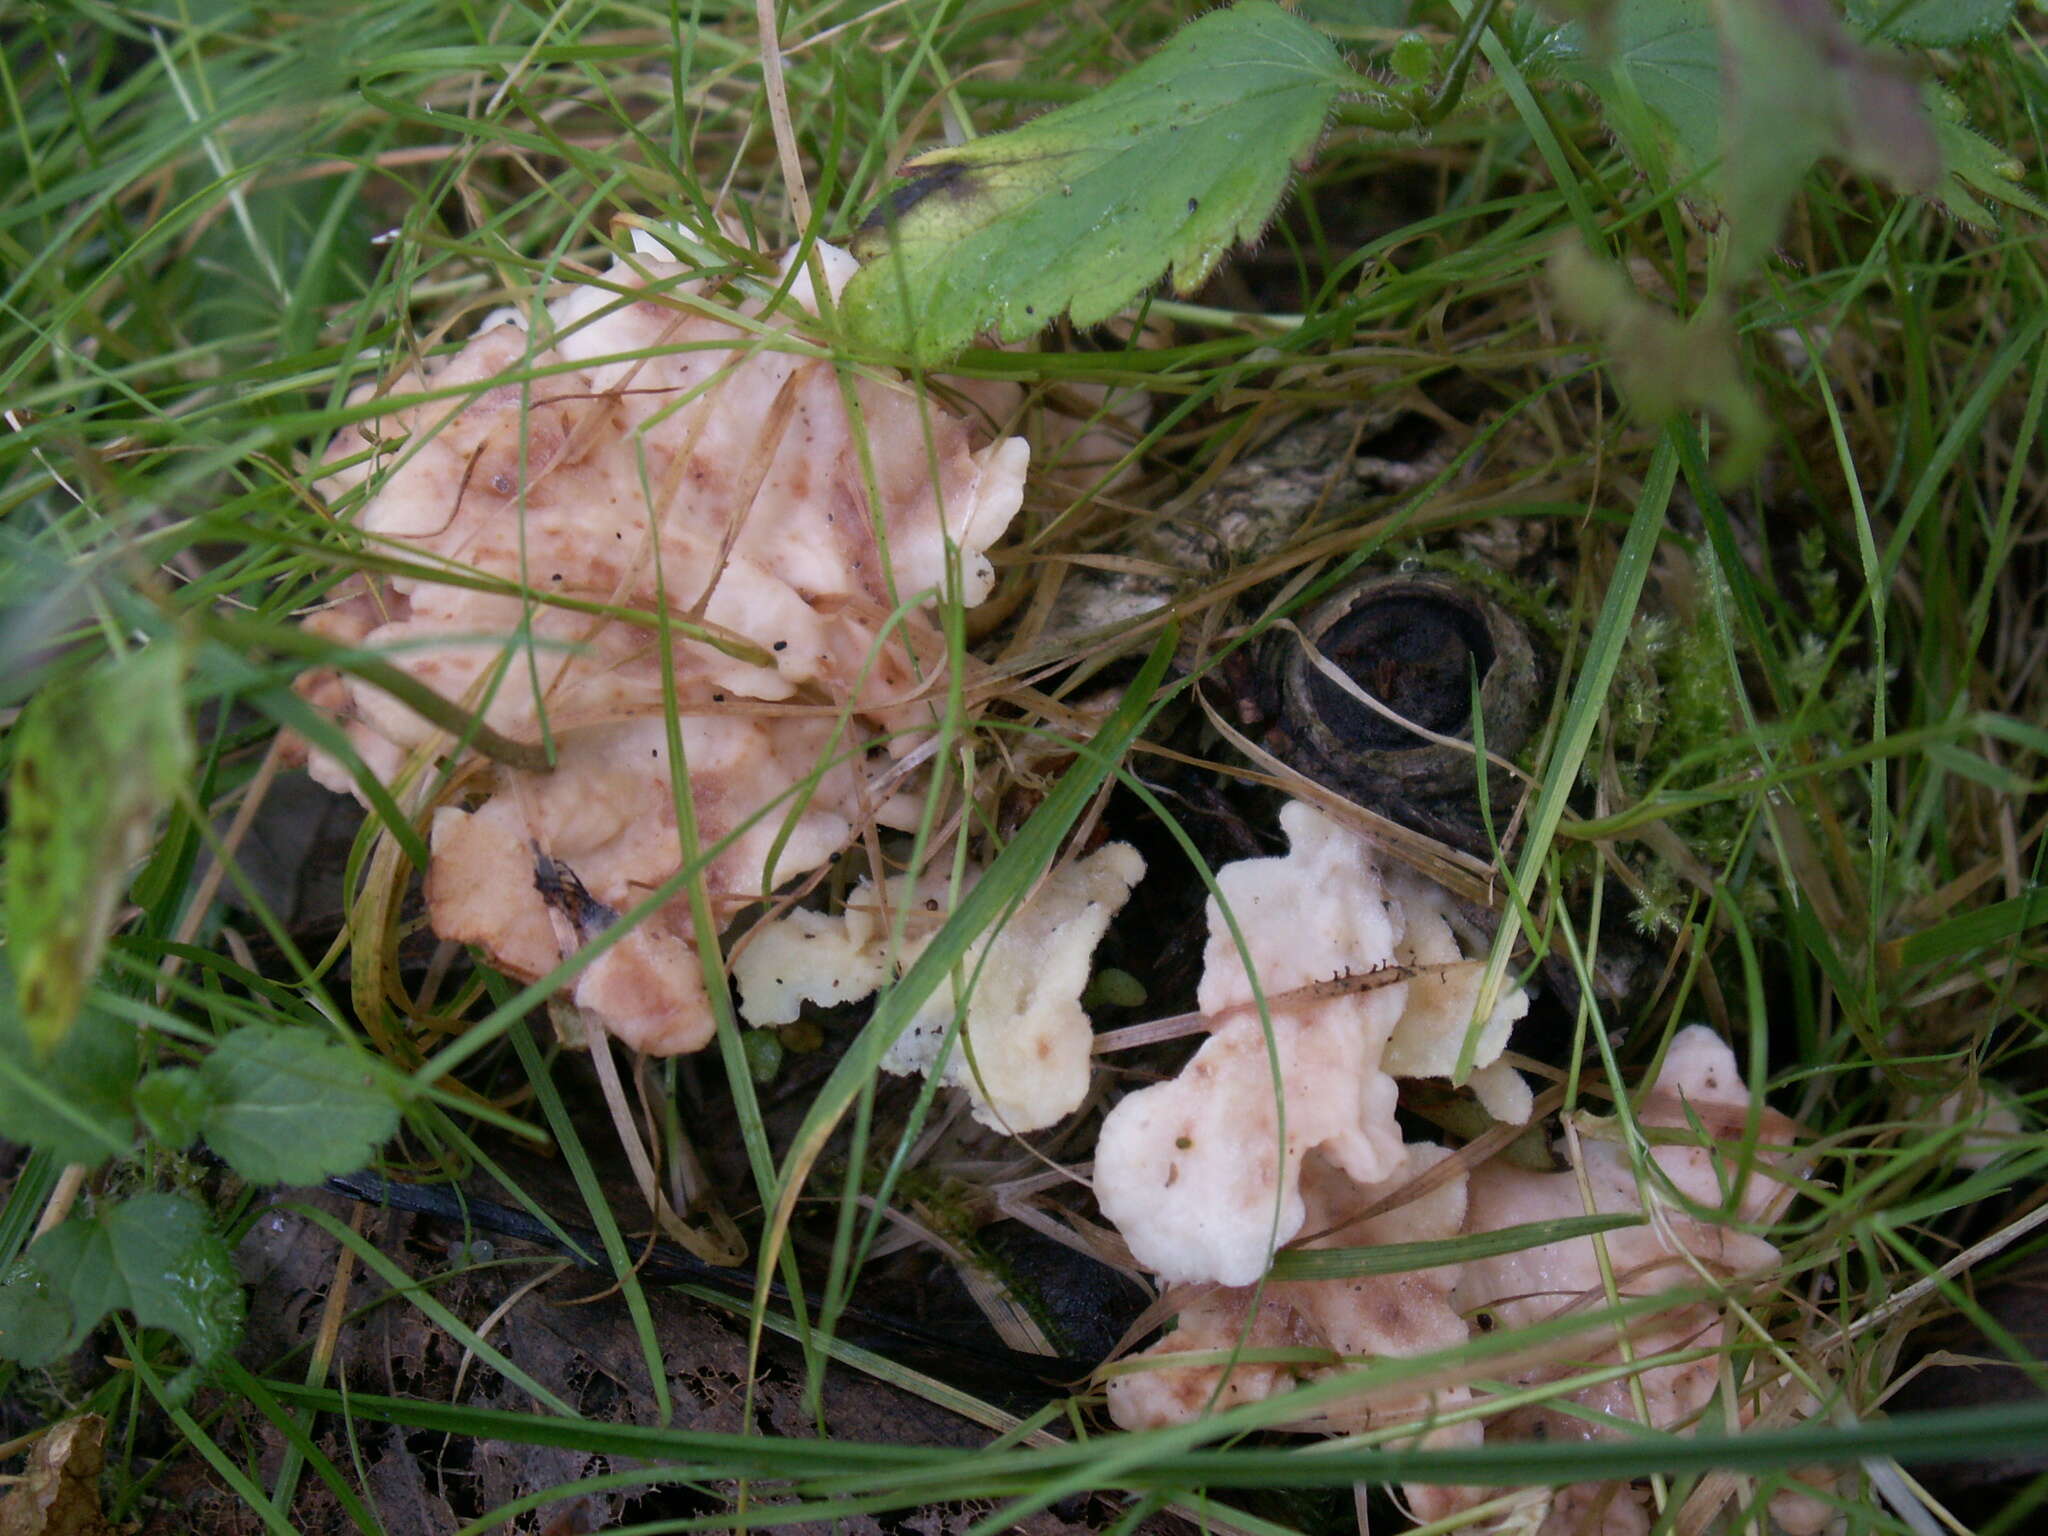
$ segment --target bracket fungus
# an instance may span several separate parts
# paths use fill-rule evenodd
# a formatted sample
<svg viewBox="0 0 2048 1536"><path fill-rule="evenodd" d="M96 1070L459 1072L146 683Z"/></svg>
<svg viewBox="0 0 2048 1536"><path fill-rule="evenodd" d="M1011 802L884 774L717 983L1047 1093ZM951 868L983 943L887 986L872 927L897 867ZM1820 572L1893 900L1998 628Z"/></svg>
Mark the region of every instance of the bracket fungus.
<svg viewBox="0 0 2048 1536"><path fill-rule="evenodd" d="M1319 810L1297 800L1280 812L1291 850L1284 857L1238 861L1219 871L1197 1004L1212 1032L1176 1079L1128 1094L1105 1118L1097 1145L1094 1182L1098 1203L1141 1264L1168 1280L1248 1285L1266 1271L1275 1248L1301 1230L1307 1213L1300 1187L1302 1160L1313 1151L1361 1185L1389 1178L1405 1154L1396 1118L1395 1060L1424 1075L1450 1072L1478 1002L1478 967L1467 969L1442 912L1420 881L1384 879L1370 844ZM1479 1028L1474 1056L1483 1101L1504 1119L1527 1114L1528 1090L1498 1058L1528 998L1510 988ZM1406 955L1456 956L1425 988L1409 982Z"/></svg>
<svg viewBox="0 0 2048 1536"><path fill-rule="evenodd" d="M794 330L815 301L809 269L795 274L780 309L716 298L713 286L639 235L634 250L599 280L575 284L531 321L492 324L458 352L353 397L396 402L338 437L318 489L337 508L360 492L351 526L398 569L349 583L305 625L347 647L373 651L504 739L553 753L550 772L460 756L432 820L427 905L437 934L477 945L509 976L535 981L595 940L607 945L570 983L584 1018L649 1053L695 1051L712 1037L689 910L677 794L685 784L715 918L826 862L867 824L902 825L908 810L891 773L933 721L926 693L946 654L929 609L939 593L972 606L990 591L988 550L1019 508L1028 449L1020 438L976 445L969 424L886 370L842 371ZM360 677L325 672L303 685L337 719L368 770L390 785L459 750L455 736ZM343 763L315 751L311 768L331 788L355 787ZM820 246L819 263L835 290L853 270L850 257ZM662 891L673 893L623 933L618 916Z"/></svg>

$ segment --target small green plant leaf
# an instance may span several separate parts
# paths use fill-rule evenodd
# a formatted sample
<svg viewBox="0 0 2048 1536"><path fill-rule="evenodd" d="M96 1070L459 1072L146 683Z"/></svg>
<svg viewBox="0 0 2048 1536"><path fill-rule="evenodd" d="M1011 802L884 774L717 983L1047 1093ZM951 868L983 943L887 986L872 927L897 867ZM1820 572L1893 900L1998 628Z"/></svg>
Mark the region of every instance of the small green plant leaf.
<svg viewBox="0 0 2048 1536"><path fill-rule="evenodd" d="M197 1071L210 1101L200 1125L209 1146L245 1178L259 1182L312 1183L330 1174L360 1168L397 1129L399 1116L395 1102L369 1069L367 1058L314 1029L248 1027L228 1035Z"/></svg>
<svg viewBox="0 0 2048 1536"><path fill-rule="evenodd" d="M34 1060L22 1012L9 1004L15 995L15 981L7 948L0 948L0 1015L0 1133L10 1140L46 1150L65 1163L97 1164L128 1149L134 1141L130 1095L139 1068L135 1029L88 1004L81 1011L45 1061Z"/></svg>
<svg viewBox="0 0 2048 1536"><path fill-rule="evenodd" d="M1114 967L1104 967L1092 975L1083 994L1083 1008L1133 1008L1144 1005L1148 994L1144 984L1128 971Z"/></svg>
<svg viewBox="0 0 2048 1536"><path fill-rule="evenodd" d="M784 1047L773 1031L764 1029L750 1029L742 1037L741 1042L750 1076L755 1083L764 1085L773 1081L782 1068L785 1055Z"/></svg>
<svg viewBox="0 0 2048 1536"><path fill-rule="evenodd" d="M15 993L33 1060L46 1065L77 1019L86 989L98 969L117 904L131 877L130 867L147 847L152 826L185 774L193 753L180 693L186 658L174 643L158 642L98 668L76 681L54 684L31 698L16 726L7 833L6 911L15 973Z"/></svg>
<svg viewBox="0 0 2048 1536"><path fill-rule="evenodd" d="M245 1301L226 1243L213 1231L205 1211L191 1200L169 1194L143 1194L117 1205L103 1217L109 1251L128 1292L126 1303L140 1324L177 1333L199 1366L209 1364L230 1349L239 1338Z"/></svg>
<svg viewBox="0 0 2048 1536"><path fill-rule="evenodd" d="M1261 232L1286 187L1292 165L1312 152L1338 91L1354 79L1329 40L1269 0L1245 0L1192 21L1161 50L1108 88L1015 130L923 155L906 166L913 179L872 216L852 244L865 266L847 286L841 309L856 338L936 362L991 326L1006 340L1026 338L1066 311L1079 326L1097 323L1123 307L1168 268L1182 293L1197 286L1231 245Z"/></svg>
<svg viewBox="0 0 2048 1536"><path fill-rule="evenodd" d="M1952 47L1993 38L2011 24L2018 0L1849 0L1848 15L1853 24L1892 41L1927 47Z"/></svg>
<svg viewBox="0 0 2048 1536"><path fill-rule="evenodd" d="M2021 183L2024 164L1967 126L1960 101L1941 87L1930 82L1924 89L1946 173L1935 196L1945 209L1965 222L1988 228L1997 225L1994 213L1978 195L2020 210L2038 218L2048 218L2048 207Z"/></svg>
<svg viewBox="0 0 2048 1536"><path fill-rule="evenodd" d="M74 1216L41 1237L0 1276L0 1356L28 1366L43 1365L78 1347L113 1310L128 1309L143 1326L164 1328L180 1337L197 1365L205 1366L224 1354L239 1338L245 1301L226 1245L212 1229L204 1209L182 1196L153 1192L137 1196L90 1217Z"/></svg>
<svg viewBox="0 0 2048 1536"><path fill-rule="evenodd" d="M1634 412L1649 422L1660 423L1683 411L1702 408L1719 418L1729 431L1729 442L1717 465L1717 476L1726 484L1746 479L1760 455L1768 429L1766 416L1746 385L1725 312L1712 302L1687 321L1643 299L1623 272L1574 243L1561 246L1550 263L1549 279L1563 314L1600 338L1617 387Z"/></svg>
<svg viewBox="0 0 2048 1536"><path fill-rule="evenodd" d="M202 1134L207 1113L215 1106L214 1096L200 1073L193 1068L177 1067L153 1071L137 1085L134 1095L134 1109L153 1139L163 1147L174 1150L186 1148Z"/></svg>
<svg viewBox="0 0 2048 1536"><path fill-rule="evenodd" d="M1412 84L1425 84L1435 77L1437 66L1436 52L1427 39L1418 34L1410 33L1399 39L1392 51L1389 60L1390 66L1396 75Z"/></svg>

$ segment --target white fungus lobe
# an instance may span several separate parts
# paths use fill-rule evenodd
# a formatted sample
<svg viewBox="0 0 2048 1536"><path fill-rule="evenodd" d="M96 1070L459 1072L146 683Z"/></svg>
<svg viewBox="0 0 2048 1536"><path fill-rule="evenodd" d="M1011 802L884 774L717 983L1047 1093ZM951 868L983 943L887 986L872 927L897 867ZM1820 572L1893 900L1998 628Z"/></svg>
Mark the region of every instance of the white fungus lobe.
<svg viewBox="0 0 2048 1536"><path fill-rule="evenodd" d="M1111 842L1080 859L1055 867L995 931L968 945L956 970L966 985L949 978L930 995L882 1059L883 1068L903 1075L938 1068L956 1015L965 1006L964 1030L943 1058L941 1081L967 1091L975 1118L992 1128L1020 1133L1049 1127L1081 1105L1089 1084L1093 1030L1080 999L1090 975L1093 951L1144 870L1143 859L1130 846ZM827 1005L859 1000L894 980L925 950L953 908L950 876L941 870L914 882L903 876L886 883L886 901L872 882L862 881L836 916L799 909L756 930L733 962L744 1018L756 1025L791 1023L805 1001ZM892 947L890 930L900 915L903 940ZM967 888L981 877L971 870Z"/></svg>
<svg viewBox="0 0 2048 1536"><path fill-rule="evenodd" d="M1300 1166L1311 1151L1361 1185L1388 1179L1403 1157L1390 1043L1398 1037L1408 1072L1434 1075L1452 1072L1479 990L1438 903L1421 880L1386 881L1370 843L1307 803L1291 801L1280 814L1291 848L1285 857L1244 860L1222 868L1208 910L1209 938L1197 1001L1212 1033L1176 1079L1129 1094L1107 1115L1097 1142L1094 1182L1098 1204L1142 1265L1170 1281L1249 1285L1267 1270L1275 1248L1303 1229ZM1505 996L1479 1034L1476 1065L1492 1064L1528 1003L1518 989ZM1493 1099L1526 1115L1526 1100L1495 1080ZM1391 969L1406 963L1431 979L1420 989ZM1455 968L1435 980L1439 953Z"/></svg>

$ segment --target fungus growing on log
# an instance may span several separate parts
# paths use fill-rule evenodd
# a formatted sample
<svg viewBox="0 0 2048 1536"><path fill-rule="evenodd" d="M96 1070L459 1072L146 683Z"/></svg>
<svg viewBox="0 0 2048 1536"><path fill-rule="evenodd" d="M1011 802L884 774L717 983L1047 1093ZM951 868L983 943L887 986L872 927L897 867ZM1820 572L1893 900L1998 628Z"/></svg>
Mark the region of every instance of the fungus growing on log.
<svg viewBox="0 0 2048 1536"><path fill-rule="evenodd" d="M966 422L879 369L846 374L793 333L792 314L814 306L808 271L773 315L754 300L721 309L704 280L645 243L598 281L575 285L533 322L491 325L459 352L354 397L406 401L341 433L319 486L359 535L404 571L353 579L305 625L345 646L374 652L505 739L553 753L551 772L460 754L432 823L427 905L438 934L479 946L508 976L535 981L595 939L609 943L568 985L585 1020L657 1055L697 1050L710 1039L678 829L678 785L686 785L715 918L826 862L867 824L902 825L908 812L890 770L933 722L926 693L946 654L928 611L940 593L972 606L992 585L987 550L1019 508L1028 449L1016 438L977 447ZM455 737L360 677L326 672L305 681L307 695L341 721L363 764L388 785L459 752ZM356 787L344 764L315 751L313 773L336 790ZM610 931L617 917L661 891L672 893L624 934ZM834 288L851 272L850 257L819 248ZM670 689L685 767L671 760Z"/></svg>

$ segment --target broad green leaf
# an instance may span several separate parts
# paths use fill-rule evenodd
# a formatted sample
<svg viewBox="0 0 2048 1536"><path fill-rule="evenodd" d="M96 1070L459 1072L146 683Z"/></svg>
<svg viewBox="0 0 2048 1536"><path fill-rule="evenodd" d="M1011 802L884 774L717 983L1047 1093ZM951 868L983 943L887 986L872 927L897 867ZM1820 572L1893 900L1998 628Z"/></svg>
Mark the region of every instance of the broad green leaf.
<svg viewBox="0 0 2048 1536"><path fill-rule="evenodd" d="M1880 36L1902 43L1930 47L1949 47L1991 39L2010 25L2017 7L2016 0L1849 0L1848 12L1851 22Z"/></svg>
<svg viewBox="0 0 2048 1536"><path fill-rule="evenodd" d="M96 668L80 679L51 685L30 700L16 726L7 833L6 911L15 972L15 991L32 1057L45 1065L77 1019L84 994L97 970L116 908L158 817L182 778L193 753L180 693L186 660L177 645L160 641Z"/></svg>
<svg viewBox="0 0 2048 1536"><path fill-rule="evenodd" d="M990 326L1008 341L1027 337L1067 312L1078 325L1096 324L1125 306L1168 268L1180 292L1197 286L1231 245L1261 232L1286 186L1293 165L1313 151L1338 90L1354 79L1329 40L1269 0L1247 0L1193 21L1159 52L1106 89L1012 131L926 154L905 166L914 179L871 217L852 244L865 266L847 286L841 308L855 336L935 362Z"/></svg>
<svg viewBox="0 0 2048 1536"><path fill-rule="evenodd" d="M198 1365L209 1363L234 1345L240 1332L245 1300L225 1242L213 1231L205 1210L182 1196L154 1192L133 1197L91 1217L74 1216L37 1240L0 1280L0 1354L28 1365L44 1364L77 1347L113 1310L128 1309L140 1324L177 1333Z"/></svg>
<svg viewBox="0 0 2048 1536"><path fill-rule="evenodd" d="M115 1206L102 1218L113 1263L127 1289L127 1305L141 1325L162 1328L179 1335L197 1364L208 1364L232 1348L240 1335L245 1299L226 1243L213 1230L205 1211L190 1200L170 1194L143 1194Z"/></svg>
<svg viewBox="0 0 2048 1536"><path fill-rule="evenodd" d="M111 1311L128 1306L129 1294L124 1275L116 1264L103 1220L73 1215L28 1250L28 1257L39 1258L50 1276L61 1288L71 1313L72 1327L63 1347L67 1351L78 1348Z"/></svg>
<svg viewBox="0 0 2048 1536"><path fill-rule="evenodd" d="M396 1132L400 1115L392 1097L378 1082L365 1057L314 1029L248 1027L228 1035L198 1070L211 1102L200 1123L208 1144L242 1176L256 1182L312 1183L330 1174L358 1169Z"/></svg>
<svg viewBox="0 0 2048 1536"><path fill-rule="evenodd" d="M1594 91L1608 106L1610 119L1627 142L1631 134L1625 116L1613 110L1623 89L1631 90L1670 138L1660 149L1675 156L1682 172L1704 169L1719 153L1721 113L1721 68L1719 36L1707 0L1628 0L1608 22L1615 36L1611 53L1601 57L1580 26L1562 28L1549 49L1560 74ZM1644 145L1627 143L1638 164L1655 158Z"/></svg>
<svg viewBox="0 0 2048 1536"><path fill-rule="evenodd" d="M21 1011L11 1005L16 986L7 948L0 948L0 1138L47 1150L63 1162L96 1164L127 1151L134 1139L130 1093L139 1069L134 1029L88 1004L44 1062L34 1060Z"/></svg>

